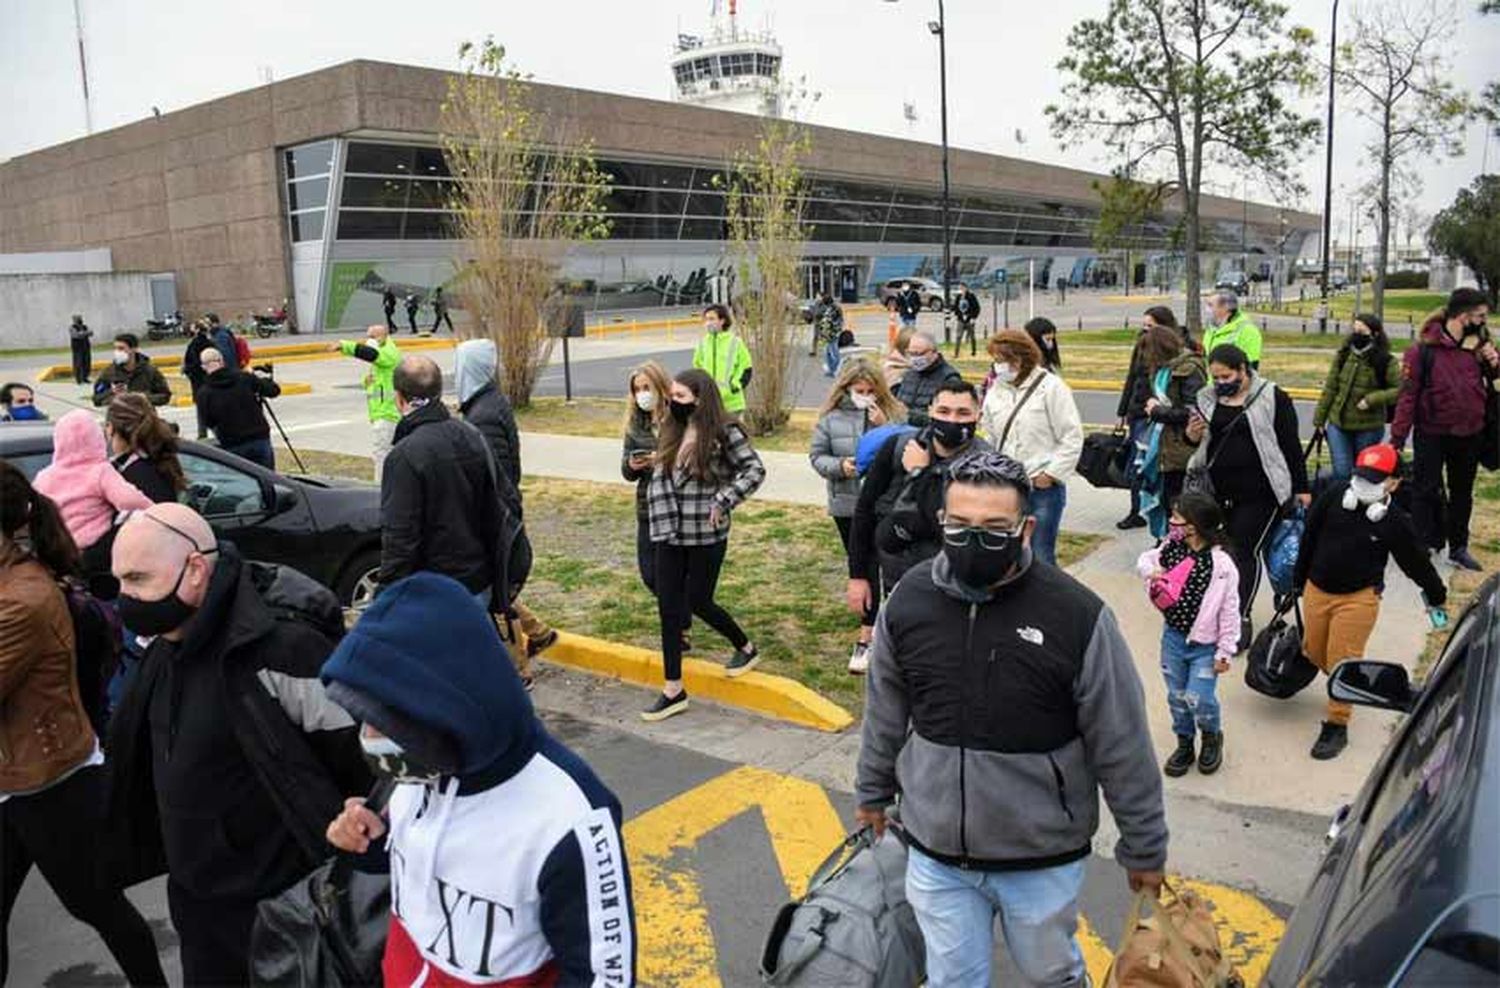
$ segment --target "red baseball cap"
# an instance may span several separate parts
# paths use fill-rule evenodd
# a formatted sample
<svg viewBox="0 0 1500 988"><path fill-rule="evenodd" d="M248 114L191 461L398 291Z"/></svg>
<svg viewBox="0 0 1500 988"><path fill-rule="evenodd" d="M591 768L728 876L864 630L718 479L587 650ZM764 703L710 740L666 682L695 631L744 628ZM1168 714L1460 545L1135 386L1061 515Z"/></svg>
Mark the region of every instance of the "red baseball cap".
<svg viewBox="0 0 1500 988"><path fill-rule="evenodd" d="M1373 482L1382 482L1399 471L1401 457L1393 445L1383 443L1365 448L1356 457L1354 473L1366 480Z"/></svg>

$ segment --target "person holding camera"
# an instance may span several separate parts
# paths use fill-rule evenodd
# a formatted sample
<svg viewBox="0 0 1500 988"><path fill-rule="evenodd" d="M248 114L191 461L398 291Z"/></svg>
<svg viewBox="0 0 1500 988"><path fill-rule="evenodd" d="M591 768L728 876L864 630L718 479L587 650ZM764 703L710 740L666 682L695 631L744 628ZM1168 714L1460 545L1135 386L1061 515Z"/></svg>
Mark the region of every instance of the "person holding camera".
<svg viewBox="0 0 1500 988"><path fill-rule="evenodd" d="M222 449L271 470L275 470L275 459L269 436L270 430L263 405L266 399L278 397L282 391L273 378L271 364L261 365L252 373L229 369L217 348L207 348L200 357L206 376L196 400L203 424L211 430Z"/></svg>

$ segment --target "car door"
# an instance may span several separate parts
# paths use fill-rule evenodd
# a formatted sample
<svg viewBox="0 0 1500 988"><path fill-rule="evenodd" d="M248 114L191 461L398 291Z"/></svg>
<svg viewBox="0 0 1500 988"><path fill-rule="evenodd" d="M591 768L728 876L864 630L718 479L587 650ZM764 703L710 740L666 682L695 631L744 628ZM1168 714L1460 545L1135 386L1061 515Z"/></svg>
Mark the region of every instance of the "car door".
<svg viewBox="0 0 1500 988"><path fill-rule="evenodd" d="M202 451L183 449L178 455L189 485L182 499L209 522L219 538L233 542L245 558L288 565L306 571L304 558L317 530L305 496L279 476L226 453L212 454L204 447Z"/></svg>

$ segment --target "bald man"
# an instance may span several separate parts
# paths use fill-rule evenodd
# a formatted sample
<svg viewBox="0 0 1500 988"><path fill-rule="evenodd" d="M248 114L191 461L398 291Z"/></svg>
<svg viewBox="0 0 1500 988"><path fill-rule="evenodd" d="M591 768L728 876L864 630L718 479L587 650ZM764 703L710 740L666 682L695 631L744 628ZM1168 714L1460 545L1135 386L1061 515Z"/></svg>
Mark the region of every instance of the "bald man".
<svg viewBox="0 0 1500 988"><path fill-rule="evenodd" d="M107 763L113 780L111 852L118 855L116 879L126 886L167 871L169 910L179 938L185 984L246 984L250 937L257 904L301 879L329 854L323 833L348 796L367 792L370 782L351 717L325 696L318 672L343 632L342 615L333 594L296 570L244 561L231 543L219 543L207 522L183 504L163 503L137 513L122 526L114 543L113 570L121 585L118 607L126 627L152 640L110 723Z"/></svg>
<svg viewBox="0 0 1500 988"><path fill-rule="evenodd" d="M401 416L396 404L393 377L395 369L402 357L387 325L373 324L368 327L366 340L347 340L329 344L327 350L367 362L371 366L364 378L363 383L367 398L367 411L372 431L372 455L376 484L381 482L385 460L394 441L395 430Z"/></svg>
<svg viewBox="0 0 1500 988"><path fill-rule="evenodd" d="M381 486L382 555L379 582L384 586L419 571L437 572L461 582L481 603L488 604L495 575L495 549L499 527L499 488L489 448L478 430L451 416L441 399L443 374L435 362L424 355L408 355L402 359L393 376L397 404L402 414Z"/></svg>

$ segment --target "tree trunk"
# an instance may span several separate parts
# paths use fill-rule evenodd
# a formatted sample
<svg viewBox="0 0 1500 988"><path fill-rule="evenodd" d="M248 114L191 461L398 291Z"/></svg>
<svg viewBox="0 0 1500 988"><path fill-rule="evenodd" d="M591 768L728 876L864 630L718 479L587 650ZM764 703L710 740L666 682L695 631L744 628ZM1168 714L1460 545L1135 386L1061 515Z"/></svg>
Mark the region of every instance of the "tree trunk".
<svg viewBox="0 0 1500 988"><path fill-rule="evenodd" d="M1184 221L1186 228L1185 233L1186 319L1189 330L1195 339L1201 340L1203 331L1201 316L1202 305L1201 296L1201 282L1199 260L1199 229L1198 225L1199 197L1196 189L1190 189L1185 199Z"/></svg>
<svg viewBox="0 0 1500 988"><path fill-rule="evenodd" d="M1383 320L1383 310L1386 273L1388 269L1391 213L1391 175L1393 168L1391 148L1392 105L1388 102L1384 108L1384 126L1382 138L1381 175L1381 189L1378 204L1379 215L1378 220L1379 240L1373 286L1373 314Z"/></svg>

